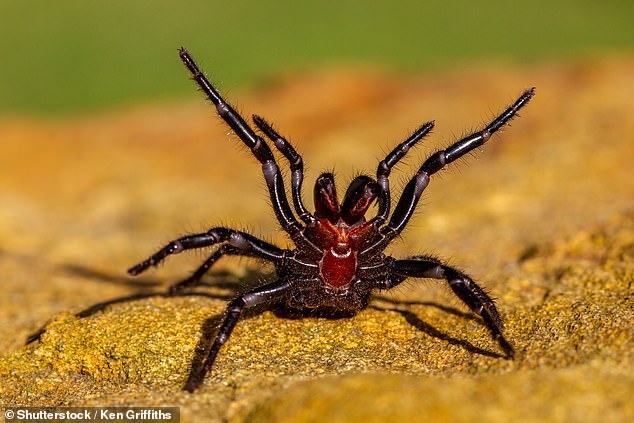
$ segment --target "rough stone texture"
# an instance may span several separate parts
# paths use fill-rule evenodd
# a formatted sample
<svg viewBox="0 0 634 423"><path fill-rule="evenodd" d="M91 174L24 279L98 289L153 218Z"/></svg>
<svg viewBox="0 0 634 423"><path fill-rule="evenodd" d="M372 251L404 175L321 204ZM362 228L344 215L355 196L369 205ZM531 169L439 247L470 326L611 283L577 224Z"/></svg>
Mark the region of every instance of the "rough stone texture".
<svg viewBox="0 0 634 423"><path fill-rule="evenodd" d="M469 272L497 298L508 336L519 352L516 361L505 361L484 327L437 281L412 282L377 297L368 310L351 319L281 319L266 311L255 312L239 324L201 389L192 395L180 391L193 365L201 361L200 347L207 345L228 297L268 275L270 268L247 260L224 259L196 295L164 296L165 288L195 268L205 253L175 256L158 270L133 280L123 271L172 237L218 224L245 227L283 246L288 241L276 228L258 168L201 99L192 105L159 105L103 115L54 120L4 117L0 125L0 272L4 294L0 298L0 405L179 405L183 421L412 421L412 417L432 421L634 421L634 202L634 78L634 60L623 56L568 64L551 64L522 69L499 65L417 77L351 70L285 77L254 93L230 93L245 115L256 112L272 120L306 158L307 188L322 169L336 168L340 189L359 171L373 172L381 155L423 121L436 118L437 130L390 177L397 193L426 154L488 119L528 86L537 86L537 96L517 121L477 153L434 178L408 231L390 250L397 257L421 252L437 254ZM25 338L44 327L40 340L23 347Z"/></svg>

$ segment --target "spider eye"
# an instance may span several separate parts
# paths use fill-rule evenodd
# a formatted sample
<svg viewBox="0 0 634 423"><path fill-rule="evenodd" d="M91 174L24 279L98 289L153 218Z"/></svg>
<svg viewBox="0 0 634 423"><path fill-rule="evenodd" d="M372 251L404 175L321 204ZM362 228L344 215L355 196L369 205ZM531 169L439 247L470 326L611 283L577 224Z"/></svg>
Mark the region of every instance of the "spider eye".
<svg viewBox="0 0 634 423"><path fill-rule="evenodd" d="M322 173L316 181L314 191L315 214L317 218L327 218L330 222L334 223L340 218L340 209L334 181L334 175L331 173Z"/></svg>
<svg viewBox="0 0 634 423"><path fill-rule="evenodd" d="M369 207L379 194L380 188L377 182L364 174L355 178L350 184L344 197L342 205L341 217L347 224L352 225L362 220Z"/></svg>

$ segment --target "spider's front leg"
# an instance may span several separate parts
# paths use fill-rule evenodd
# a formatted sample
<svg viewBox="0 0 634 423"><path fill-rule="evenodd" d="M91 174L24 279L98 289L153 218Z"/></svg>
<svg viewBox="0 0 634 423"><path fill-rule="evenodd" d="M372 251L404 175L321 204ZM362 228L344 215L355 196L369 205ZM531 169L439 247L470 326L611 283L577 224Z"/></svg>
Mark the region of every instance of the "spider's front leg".
<svg viewBox="0 0 634 423"><path fill-rule="evenodd" d="M189 286L195 285L200 279L221 256L227 254L259 257L265 260L276 262L282 259L284 255L284 250L257 238L247 233L224 227L215 227L204 233L188 235L170 242L154 254L145 260L128 269L128 273L132 275L138 275L151 266L155 266L164 260L167 256L187 250L212 246L221 243L225 243L201 265L191 277L173 286L169 291L173 293Z"/></svg>
<svg viewBox="0 0 634 423"><path fill-rule="evenodd" d="M205 376L210 370L214 363L218 353L223 344L228 340L244 309L249 308L265 302L270 302L283 296L287 293L291 285L289 281L278 280L278 281L261 286L237 297L233 300L229 302L225 312L225 316L219 328L213 343L200 371L191 375L184 388L187 392L193 392L200 384Z"/></svg>
<svg viewBox="0 0 634 423"><path fill-rule="evenodd" d="M462 157L488 141L494 133L511 120L521 108L525 106L534 95L534 89L530 89L523 92L517 100L483 129L459 140L447 148L436 152L427 159L405 187L397 204L390 220L380 231L381 239L374 244L369 246L364 252L381 251L396 237L402 232L415 210L422 193L430 181L430 177L450 163Z"/></svg>
<svg viewBox="0 0 634 423"><path fill-rule="evenodd" d="M291 173L291 186L294 206L299 216L307 225L314 224L316 219L307 209L304 205L301 195L301 189L303 181L303 159L288 141L273 129L271 125L258 115L253 115L253 120L256 125L274 144L290 163Z"/></svg>
<svg viewBox="0 0 634 423"><path fill-rule="evenodd" d="M256 134L235 109L223 99L219 92L209 81L186 50L182 47L179 51L179 56L192 75L196 82L215 106L219 115L231 128L234 132L251 151L254 156L262 165L262 171L267 185L274 210L279 222L284 230L295 240L311 245L303 236L302 231L303 227L296 219L287 200L282 177L278 166L271 150L262 138Z"/></svg>
<svg viewBox="0 0 634 423"><path fill-rule="evenodd" d="M407 153L413 146L430 132L434 126L434 122L431 121L424 124L419 128L408 138L396 147L379 163L377 171L377 182L381 188L381 192L378 198L378 209L377 214L372 220L372 224L376 227L381 226L386 220L390 212L390 195L389 182L388 178L392 169Z"/></svg>
<svg viewBox="0 0 634 423"><path fill-rule="evenodd" d="M492 298L467 275L441 262L436 258L424 256L416 256L411 258L393 261L390 265L391 273L396 276L392 278L393 282L389 288L397 285L407 277L441 279L445 279L455 294L475 313L482 317L485 324L508 358L514 358L514 350L510 343L505 339L502 332L503 324Z"/></svg>

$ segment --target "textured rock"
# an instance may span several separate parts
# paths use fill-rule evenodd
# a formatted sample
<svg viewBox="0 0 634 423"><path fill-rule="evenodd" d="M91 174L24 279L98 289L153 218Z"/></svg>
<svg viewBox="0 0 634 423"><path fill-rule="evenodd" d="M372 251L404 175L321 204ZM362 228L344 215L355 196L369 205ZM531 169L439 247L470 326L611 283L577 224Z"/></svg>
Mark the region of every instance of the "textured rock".
<svg viewBox="0 0 634 423"><path fill-rule="evenodd" d="M437 130L391 177L396 191L432 148L448 144L455 134L481 123L527 86L537 86L537 96L519 119L478 153L433 180L409 229L391 250L397 257L426 251L445 257L474 276L497 298L508 336L519 352L516 361L506 361L482 324L436 281L415 282L376 297L369 309L350 319L284 319L262 309L240 322L201 389L192 395L180 391L193 365L199 363L228 297L268 275L269 267L246 261L224 259L197 295L164 296L165 288L195 268L205 254L173 257L161 269L136 279L125 277L124 270L172 237L221 223L249 229L281 245L287 244L268 208L259 168L236 144L202 100L193 106L151 107L106 115L55 121L5 119L0 126L0 240L0 270L3 292L0 302L0 405L179 405L183 420L282 421L379 421L418 418L434 421L632 421L634 417L634 328L634 178L630 177L634 154L634 60L615 59L527 69L498 68L412 78L354 72L333 72L280 81L265 91L231 97L245 113L260 112L293 140L308 166L307 183L334 164L341 187L358 171L373 172L382 154L421 122L436 118ZM40 339L24 347L23 340L43 326Z"/></svg>

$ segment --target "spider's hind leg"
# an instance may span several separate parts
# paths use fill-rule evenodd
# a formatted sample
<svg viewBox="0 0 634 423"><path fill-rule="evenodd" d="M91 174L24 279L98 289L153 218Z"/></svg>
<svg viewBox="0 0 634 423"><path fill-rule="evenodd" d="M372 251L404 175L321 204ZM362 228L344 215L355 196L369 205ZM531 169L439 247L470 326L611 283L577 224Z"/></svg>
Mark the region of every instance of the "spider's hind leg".
<svg viewBox="0 0 634 423"><path fill-rule="evenodd" d="M389 265L393 273L400 276L409 277L440 279L445 279L454 293L475 313L481 316L485 324L508 358L514 359L514 349L502 334L503 324L492 298L467 275L449 266L442 263L437 258L422 256L417 256L406 259L396 260Z"/></svg>
<svg viewBox="0 0 634 423"><path fill-rule="evenodd" d="M215 361L220 348L226 343L244 310L255 306L262 303L271 302L287 294L291 286L290 282L283 280L280 280L255 288L248 292L240 295L228 303L223 320L201 368L190 376L184 387L185 391L192 392L201 384L206 374L210 371Z"/></svg>
<svg viewBox="0 0 634 423"><path fill-rule="evenodd" d="M225 255L240 255L245 256L252 255L228 244L223 244L211 255L204 262L191 276L169 287L169 294L173 295L177 294L185 289L194 287L199 284L202 278L221 257Z"/></svg>
<svg viewBox="0 0 634 423"><path fill-rule="evenodd" d="M130 275L137 275L145 271L151 266L155 266L164 260L170 255L179 253L186 250L208 247L218 244L222 244L217 251L213 254L195 271L193 275L170 288L170 293L174 293L198 283L200 279L220 257L226 254L257 257L266 260L276 262L283 259L285 251L254 236L247 233L224 227L215 227L206 232L197 234L187 235L170 242L150 257L127 270Z"/></svg>

